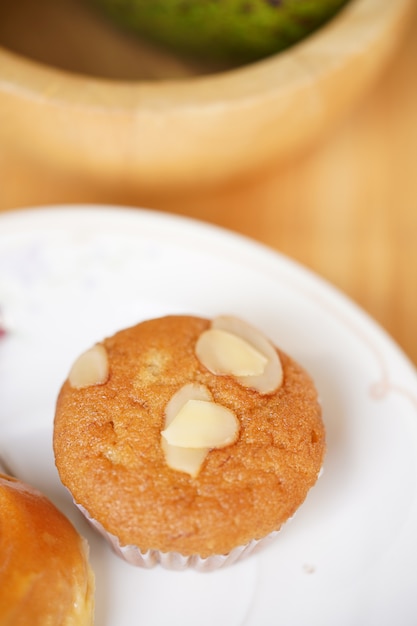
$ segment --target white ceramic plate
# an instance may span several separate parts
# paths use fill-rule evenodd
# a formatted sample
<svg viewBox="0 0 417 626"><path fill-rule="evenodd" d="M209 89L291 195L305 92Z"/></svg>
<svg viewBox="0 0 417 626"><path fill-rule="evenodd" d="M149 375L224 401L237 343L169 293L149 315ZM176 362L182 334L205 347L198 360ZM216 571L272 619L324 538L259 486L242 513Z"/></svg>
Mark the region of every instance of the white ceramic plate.
<svg viewBox="0 0 417 626"><path fill-rule="evenodd" d="M282 256L241 237L210 226L149 211L90 207L55 207L1 215L0 220L0 304L7 335L0 340L0 453L16 474L46 492L89 539L97 582L97 626L165 625L292 626L414 626L417 622L417 383L416 371L386 334L347 299L318 278ZM327 430L328 451L322 476L295 517L268 548L240 563L212 574L137 569L120 561L81 519L58 480L50 447L55 398L74 358L86 347L119 329L148 317L174 313L193 313L211 316L224 312L236 314L257 325L310 371L320 391Z"/></svg>

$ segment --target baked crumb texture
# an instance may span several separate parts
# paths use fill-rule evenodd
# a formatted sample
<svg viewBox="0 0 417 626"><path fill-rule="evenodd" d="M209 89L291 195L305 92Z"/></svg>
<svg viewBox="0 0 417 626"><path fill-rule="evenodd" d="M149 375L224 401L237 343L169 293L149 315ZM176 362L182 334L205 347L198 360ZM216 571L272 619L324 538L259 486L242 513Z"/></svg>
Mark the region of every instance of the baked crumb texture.
<svg viewBox="0 0 417 626"><path fill-rule="evenodd" d="M296 511L317 479L325 452L325 433L315 387L309 375L287 355L278 350L283 369L283 382L277 391L264 395L240 385L232 376L211 374L200 362L195 353L195 345L202 332L211 326L209 320L188 316L170 316L145 322L119 332L103 342L108 356L109 376L105 383L78 389L65 382L58 398L54 429L54 448L57 467L62 481L70 490L75 500L110 533L118 537L121 545L136 545L144 552L150 549L205 557L216 554L227 554L234 548L263 537L276 530ZM230 446L209 452L197 476L174 470L167 465L161 444L165 408L172 396L187 383L199 383L208 388L215 402L233 411L240 421L239 439Z"/></svg>

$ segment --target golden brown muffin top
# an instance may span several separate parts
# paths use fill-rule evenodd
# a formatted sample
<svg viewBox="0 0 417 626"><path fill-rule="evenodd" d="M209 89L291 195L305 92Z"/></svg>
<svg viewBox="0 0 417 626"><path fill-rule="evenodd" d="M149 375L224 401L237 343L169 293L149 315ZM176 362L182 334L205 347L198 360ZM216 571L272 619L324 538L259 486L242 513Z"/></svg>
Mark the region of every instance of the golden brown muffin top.
<svg viewBox="0 0 417 626"><path fill-rule="evenodd" d="M34 488L14 478L0 474L0 623L12 626L89 626L93 623L94 586L93 575L88 563L87 545L68 520L47 498Z"/></svg>
<svg viewBox="0 0 417 626"><path fill-rule="evenodd" d="M57 467L63 484L67 486L78 503L109 532L118 537L122 545L135 545L144 551L152 549L205 556L227 553L235 547L264 536L277 529L295 512L316 480L322 464L325 448L325 433L315 387L306 372L288 356L279 351L284 373L283 384L276 392L264 395L240 385L232 376L211 374L200 362L195 353L195 346L200 334L210 326L210 320L189 316L169 316L144 322L124 330L103 341L109 364L109 377L105 383L78 389L65 382L58 398L54 428L54 448ZM191 381L203 384L209 389L215 402L232 410L240 420L239 440L225 448L211 450L196 478L167 466L161 443L165 407L175 392Z"/></svg>

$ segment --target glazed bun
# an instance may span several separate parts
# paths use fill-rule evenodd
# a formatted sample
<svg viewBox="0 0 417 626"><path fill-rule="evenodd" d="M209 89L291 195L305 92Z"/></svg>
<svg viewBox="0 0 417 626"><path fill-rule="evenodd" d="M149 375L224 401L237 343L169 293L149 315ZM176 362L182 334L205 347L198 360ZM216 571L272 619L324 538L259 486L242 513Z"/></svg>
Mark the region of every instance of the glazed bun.
<svg viewBox="0 0 417 626"><path fill-rule="evenodd" d="M93 624L93 605L94 583L93 574L89 565L87 544L64 515L39 491L15 478L0 473L0 625L6 626L85 626Z"/></svg>

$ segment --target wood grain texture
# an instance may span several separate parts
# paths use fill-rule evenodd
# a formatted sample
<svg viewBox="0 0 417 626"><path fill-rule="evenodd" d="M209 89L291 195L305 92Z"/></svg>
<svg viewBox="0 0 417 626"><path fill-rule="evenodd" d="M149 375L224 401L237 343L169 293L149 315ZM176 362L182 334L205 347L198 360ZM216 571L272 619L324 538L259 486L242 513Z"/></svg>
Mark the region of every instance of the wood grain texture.
<svg viewBox="0 0 417 626"><path fill-rule="evenodd" d="M417 48L417 13L416 11L401 46L374 88L337 127L314 148L285 164L272 164L256 175L214 188L200 189L167 197L136 191L124 185L115 186L100 179L80 174L72 175L60 169L34 162L10 151L5 154L0 145L0 210L9 210L30 205L70 202L102 202L144 206L201 219L249 236L292 257L327 279L358 303L388 331L413 361L417 365L417 333L414 327L417 317Z"/></svg>

